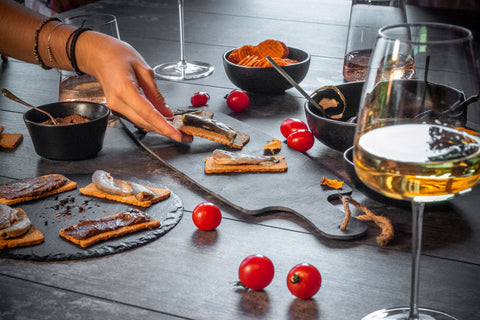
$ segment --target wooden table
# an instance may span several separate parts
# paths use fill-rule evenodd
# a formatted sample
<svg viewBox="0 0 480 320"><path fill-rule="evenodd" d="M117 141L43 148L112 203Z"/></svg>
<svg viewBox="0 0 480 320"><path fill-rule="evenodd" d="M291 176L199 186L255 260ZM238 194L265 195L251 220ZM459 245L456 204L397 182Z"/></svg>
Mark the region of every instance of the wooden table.
<svg viewBox="0 0 480 320"><path fill-rule="evenodd" d="M379 230L371 223L367 236L355 241L341 241L326 239L314 233L304 221L286 213L248 217L164 165L138 146L121 126L108 127L104 148L96 159L74 162L51 161L37 157L22 118L25 108L2 97L0 101L0 122L7 132L24 133L25 140L15 151L0 150L0 184L51 173L91 174L96 169L103 168L115 175L130 176L166 185L182 200L185 210L184 217L174 229L154 242L131 250L99 258L65 262L36 262L13 259L0 259L0 319L232 319L361 319L364 315L381 308L408 305L410 285L410 240L411 218L409 207L400 207L373 200L355 189L352 196L374 211L391 219L395 228L395 240L386 247L377 246L375 238ZM190 96L197 91L208 91L211 97L209 105L216 113L224 113L261 130L273 138L281 139L279 124L287 117L304 118L302 97L292 88L282 95L252 95L249 111L237 114L230 113L223 97L234 87L223 71L221 56L225 50L245 44L255 44L267 38L279 39L291 46L306 49L312 56L311 68L302 86L308 93L324 85L342 83L341 67L351 1L342 0L300 1L240 1L188 0L185 4L186 59L206 61L216 66L213 76L194 81L182 82L157 81L169 105L176 107L188 107ZM480 193L478 189L441 207L430 207L425 214L423 251L421 265L420 303L422 307L437 308L467 320L476 319L480 313ZM65 14L85 12L102 12L115 14L118 18L121 38L135 46L151 66L179 58L177 1L108 0L98 2ZM57 100L59 73L11 59L0 65L0 87L8 88L24 99L38 105ZM238 267L243 258L256 252L268 256L275 264L275 278L264 291L245 291L234 288ZM322 289L310 300L296 299L287 289L285 281L289 269L301 262L313 263L323 275ZM223 222L215 232L197 231L188 213L201 201L212 201L222 209ZM342 154L317 142L306 154L321 166L349 183L348 177L343 169ZM474 28L474 16L469 13L452 13L409 7L409 19L454 22Z"/></svg>

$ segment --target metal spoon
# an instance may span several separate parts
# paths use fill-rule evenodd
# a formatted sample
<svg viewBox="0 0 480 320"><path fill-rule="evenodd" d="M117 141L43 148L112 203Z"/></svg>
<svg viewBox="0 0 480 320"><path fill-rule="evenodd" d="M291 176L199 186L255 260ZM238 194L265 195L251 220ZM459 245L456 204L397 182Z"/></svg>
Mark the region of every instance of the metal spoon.
<svg viewBox="0 0 480 320"><path fill-rule="evenodd" d="M4 96L16 102L24 105L34 109L47 115L50 119L54 125L58 125L57 124L53 116L47 112L28 103L22 100L16 96L8 90L4 88L3 87L1 91Z"/></svg>
<svg viewBox="0 0 480 320"><path fill-rule="evenodd" d="M313 105L321 112L322 116L326 118L330 118L330 117L320 105L309 95L291 78L289 74L284 71L270 56L265 57L279 73L291 84Z"/></svg>

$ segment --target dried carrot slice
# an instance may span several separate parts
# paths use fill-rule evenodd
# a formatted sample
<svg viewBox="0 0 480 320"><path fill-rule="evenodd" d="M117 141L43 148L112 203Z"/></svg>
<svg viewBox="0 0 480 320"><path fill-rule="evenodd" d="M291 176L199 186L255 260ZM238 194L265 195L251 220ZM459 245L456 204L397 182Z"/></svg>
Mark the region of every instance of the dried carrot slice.
<svg viewBox="0 0 480 320"><path fill-rule="evenodd" d="M251 45L245 45L239 48L238 49L239 61L240 61L246 57L249 56L258 56L258 51L256 47Z"/></svg>
<svg viewBox="0 0 480 320"><path fill-rule="evenodd" d="M293 59L285 58L283 58L287 65L294 64L298 63L298 61Z"/></svg>
<svg viewBox="0 0 480 320"><path fill-rule="evenodd" d="M256 59L256 56L247 56L245 57L238 62L238 64L244 66L248 66L248 65L252 60Z"/></svg>
<svg viewBox="0 0 480 320"><path fill-rule="evenodd" d="M237 48L231 52L227 58L227 60L233 63L238 63L240 61L239 56L239 49Z"/></svg>
<svg viewBox="0 0 480 320"><path fill-rule="evenodd" d="M269 39L263 41L259 43L256 47L258 51L258 56L262 58L268 56L272 57L277 57L282 58L288 56L288 47L280 41L276 40Z"/></svg>

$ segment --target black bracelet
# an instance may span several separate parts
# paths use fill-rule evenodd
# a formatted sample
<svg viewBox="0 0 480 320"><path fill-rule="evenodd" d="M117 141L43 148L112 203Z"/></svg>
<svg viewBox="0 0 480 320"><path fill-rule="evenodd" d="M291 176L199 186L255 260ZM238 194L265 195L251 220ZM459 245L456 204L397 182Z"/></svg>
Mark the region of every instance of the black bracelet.
<svg viewBox="0 0 480 320"><path fill-rule="evenodd" d="M80 27L70 34L69 38L67 40L66 46L67 56L75 72L79 75L83 75L84 73L78 67L76 59L75 51L76 43L78 39L78 38L83 32L91 30L90 28L84 28ZM70 41L70 46L69 44Z"/></svg>

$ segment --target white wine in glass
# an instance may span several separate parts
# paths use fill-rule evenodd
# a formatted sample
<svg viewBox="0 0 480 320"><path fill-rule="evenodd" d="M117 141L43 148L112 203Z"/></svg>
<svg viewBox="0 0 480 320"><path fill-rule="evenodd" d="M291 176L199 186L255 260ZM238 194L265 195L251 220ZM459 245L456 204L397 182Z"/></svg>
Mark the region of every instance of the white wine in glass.
<svg viewBox="0 0 480 320"><path fill-rule="evenodd" d="M179 14L180 44L180 60L177 62L166 63L158 65L153 68L155 74L157 78L176 81L183 80L192 80L202 78L208 76L213 73L214 67L208 63L196 61L187 61L185 57L184 23L184 0L178 0Z"/></svg>
<svg viewBox="0 0 480 320"><path fill-rule="evenodd" d="M381 28L370 62L362 95L354 146L354 160L356 173L363 182L372 189L390 198L408 200L412 202L412 267L410 305L406 307L385 308L364 316L364 320L392 319L399 320L450 320L456 318L441 311L419 307L420 256L424 205L428 202L445 201L470 190L480 181L480 137L478 132L468 127L468 106L465 101L475 101L479 91L479 82L473 49L471 32L463 27L433 23L429 24L406 24L390 26Z"/></svg>

